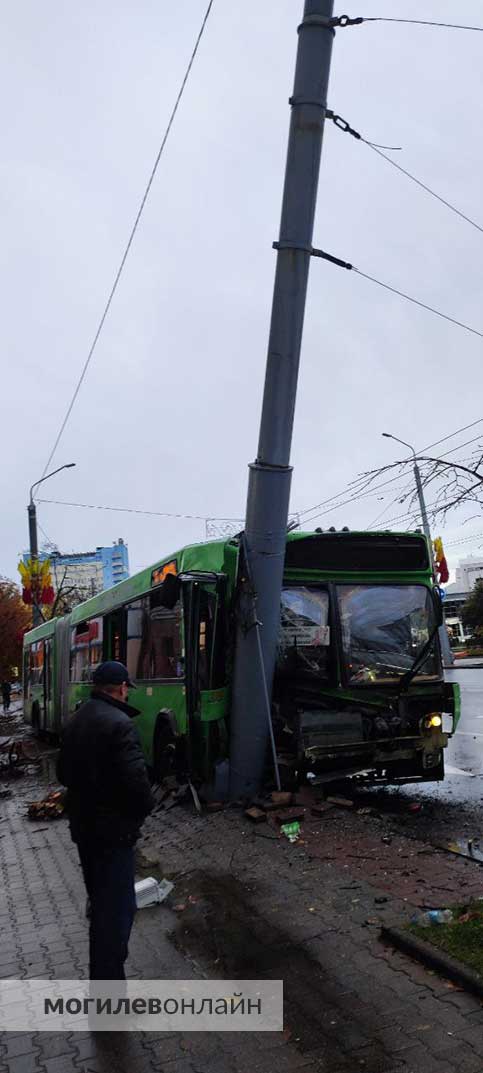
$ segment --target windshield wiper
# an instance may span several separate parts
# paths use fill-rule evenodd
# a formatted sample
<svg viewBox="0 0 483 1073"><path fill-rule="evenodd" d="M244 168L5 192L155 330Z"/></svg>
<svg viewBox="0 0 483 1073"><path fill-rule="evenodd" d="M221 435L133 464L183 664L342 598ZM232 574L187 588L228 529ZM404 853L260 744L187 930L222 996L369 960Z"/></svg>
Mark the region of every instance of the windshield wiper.
<svg viewBox="0 0 483 1073"><path fill-rule="evenodd" d="M413 662L413 663L409 670L401 677L399 693L407 689L410 683L415 676L421 665L425 660L430 650L439 628L438 622L429 636L427 641Z"/></svg>

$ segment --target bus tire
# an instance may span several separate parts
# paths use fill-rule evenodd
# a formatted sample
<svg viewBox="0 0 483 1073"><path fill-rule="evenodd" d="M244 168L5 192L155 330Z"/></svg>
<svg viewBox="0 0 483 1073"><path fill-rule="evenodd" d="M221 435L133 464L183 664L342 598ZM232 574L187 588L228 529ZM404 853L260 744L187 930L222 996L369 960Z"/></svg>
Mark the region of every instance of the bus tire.
<svg viewBox="0 0 483 1073"><path fill-rule="evenodd" d="M174 733L167 718L158 718L155 729L153 745L153 770L154 778L157 783L162 783L164 779L171 775L176 775L176 741Z"/></svg>

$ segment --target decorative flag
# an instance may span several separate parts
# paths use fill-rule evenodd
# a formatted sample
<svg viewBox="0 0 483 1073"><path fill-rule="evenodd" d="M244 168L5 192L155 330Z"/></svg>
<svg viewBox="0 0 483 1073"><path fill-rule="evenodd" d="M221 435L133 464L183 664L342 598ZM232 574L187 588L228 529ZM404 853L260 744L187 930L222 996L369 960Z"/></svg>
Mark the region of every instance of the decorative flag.
<svg viewBox="0 0 483 1073"><path fill-rule="evenodd" d="M52 584L52 579L49 560L34 560L30 558L25 562L21 561L18 567L22 582L22 598L24 603L29 605L34 603L38 606L46 606L54 604L55 594Z"/></svg>
<svg viewBox="0 0 483 1073"><path fill-rule="evenodd" d="M449 570L445 556L441 537L436 537L433 543L436 569L439 575L439 582L443 584L447 583L449 579Z"/></svg>

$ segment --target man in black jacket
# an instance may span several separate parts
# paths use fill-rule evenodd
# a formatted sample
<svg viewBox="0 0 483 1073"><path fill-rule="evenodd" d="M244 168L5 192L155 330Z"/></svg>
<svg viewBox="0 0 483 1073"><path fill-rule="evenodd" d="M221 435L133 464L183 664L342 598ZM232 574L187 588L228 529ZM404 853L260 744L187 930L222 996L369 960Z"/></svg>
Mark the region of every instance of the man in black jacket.
<svg viewBox="0 0 483 1073"><path fill-rule="evenodd" d="M67 723L63 734L57 768L58 780L67 787L67 808L72 838L77 844L90 906L90 978L94 980L125 980L124 966L135 911L134 870L134 848L143 820L153 808L153 800L145 764L133 718L139 712L127 704L129 686L133 686L126 667L117 661L107 661L94 671L91 699L81 705Z"/></svg>

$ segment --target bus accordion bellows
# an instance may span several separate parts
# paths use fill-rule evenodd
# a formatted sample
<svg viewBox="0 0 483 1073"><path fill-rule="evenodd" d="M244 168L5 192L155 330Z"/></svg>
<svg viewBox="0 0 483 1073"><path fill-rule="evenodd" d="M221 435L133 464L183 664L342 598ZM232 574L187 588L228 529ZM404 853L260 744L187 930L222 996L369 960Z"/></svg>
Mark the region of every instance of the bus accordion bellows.
<svg viewBox="0 0 483 1073"><path fill-rule="evenodd" d="M278 654L273 686L272 723L281 769L292 784L310 773L320 778L362 772L369 781L390 783L439 780L444 777L444 750L457 725L460 709L458 685L444 682L438 633L442 618L440 593L434 582L431 550L422 533L323 532L309 533L293 531L287 534ZM136 684L129 701L139 712L136 722L146 759L158 781L169 774L211 783L217 766L229 757L230 690L233 672L239 596L244 584L243 544L238 537L189 546L74 608L69 615L44 623L24 636L24 716L39 733L58 736L72 712L89 696L93 671L105 659L122 660Z"/></svg>

